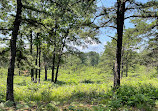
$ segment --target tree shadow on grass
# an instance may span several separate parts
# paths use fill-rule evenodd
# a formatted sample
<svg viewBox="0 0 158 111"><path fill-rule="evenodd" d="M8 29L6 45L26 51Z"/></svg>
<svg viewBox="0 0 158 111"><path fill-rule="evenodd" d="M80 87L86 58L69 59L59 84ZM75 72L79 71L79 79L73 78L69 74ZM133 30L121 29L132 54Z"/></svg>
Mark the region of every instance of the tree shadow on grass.
<svg viewBox="0 0 158 111"><path fill-rule="evenodd" d="M95 82L93 81L92 81L88 79L89 80L86 79L80 82L80 83L93 84Z"/></svg>
<svg viewBox="0 0 158 111"><path fill-rule="evenodd" d="M100 101L104 98L105 94L106 93L99 93L95 91L87 92L77 92L73 91L71 96L68 96L60 100L60 101L62 105L62 102L66 101L66 104L70 104L74 102L76 102L84 104L98 104L99 100Z"/></svg>
<svg viewBox="0 0 158 111"><path fill-rule="evenodd" d="M63 81L57 81L56 83L52 82L53 83L61 86L64 85L69 84ZM47 79L49 80L43 80L46 81L51 81L51 79Z"/></svg>
<svg viewBox="0 0 158 111"><path fill-rule="evenodd" d="M61 85L66 85L67 83L63 81L58 81L54 84Z"/></svg>
<svg viewBox="0 0 158 111"><path fill-rule="evenodd" d="M22 86L26 86L27 84L25 80L21 81L23 82L17 83L16 82L17 85Z"/></svg>
<svg viewBox="0 0 158 111"><path fill-rule="evenodd" d="M99 81L94 81L87 79L84 80L79 83L91 84L101 84L103 82Z"/></svg>

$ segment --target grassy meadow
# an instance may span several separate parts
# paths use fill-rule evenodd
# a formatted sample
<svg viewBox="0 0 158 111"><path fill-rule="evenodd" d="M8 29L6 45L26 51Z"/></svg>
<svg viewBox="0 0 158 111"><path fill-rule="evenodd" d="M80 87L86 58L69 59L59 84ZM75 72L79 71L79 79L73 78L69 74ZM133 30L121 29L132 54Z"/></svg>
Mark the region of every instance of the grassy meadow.
<svg viewBox="0 0 158 111"><path fill-rule="evenodd" d="M130 71L128 77L123 77L121 80L121 87L114 92L112 88L113 84L113 75L99 68L95 67L87 67L83 67L74 72L74 71L70 70L60 69L58 80L57 84L51 83L51 70L48 71L48 81L44 81L44 70L42 70L41 81L40 83L35 83L31 82L30 78L30 74L23 74L20 76L17 74L18 70L15 71L14 82L14 98L16 102L16 108L10 107L12 103L7 101L5 103L6 84L7 78L7 69L0 68L0 111L13 110L25 111L29 110L46 111L118 111L116 110L125 111L158 111L158 100L157 102L158 94L158 77L156 73L156 70L147 68L143 66L139 66L139 68L135 71Z"/></svg>

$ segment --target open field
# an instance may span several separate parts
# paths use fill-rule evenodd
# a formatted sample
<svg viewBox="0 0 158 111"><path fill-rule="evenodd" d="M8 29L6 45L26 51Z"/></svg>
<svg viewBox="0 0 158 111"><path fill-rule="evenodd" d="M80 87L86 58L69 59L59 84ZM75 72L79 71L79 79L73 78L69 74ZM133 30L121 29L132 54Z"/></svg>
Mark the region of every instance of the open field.
<svg viewBox="0 0 158 111"><path fill-rule="evenodd" d="M59 80L56 85L50 81L44 81L44 73L42 69L41 82L39 83L34 83L30 81L30 76L28 74L19 76L15 72L14 87L14 92L15 96L14 97L17 104L16 110L47 110L53 111L54 110L59 111L57 110L74 111L97 111L122 110L126 111L135 110L141 110L145 111L158 110L158 101L155 100L158 98L158 81L154 69L150 70L146 73L145 67L141 66L140 69L133 73L129 73L129 77L123 77L121 81L121 87L115 93L112 89L113 83L113 76L98 68L92 67L84 67L79 70L75 72L70 72L70 70L60 70L59 75ZM5 102L6 79L7 70L1 68L0 90L0 108L2 111L8 109L13 110L13 108L7 108L13 103ZM48 78L51 78L51 73L52 72L48 71Z"/></svg>

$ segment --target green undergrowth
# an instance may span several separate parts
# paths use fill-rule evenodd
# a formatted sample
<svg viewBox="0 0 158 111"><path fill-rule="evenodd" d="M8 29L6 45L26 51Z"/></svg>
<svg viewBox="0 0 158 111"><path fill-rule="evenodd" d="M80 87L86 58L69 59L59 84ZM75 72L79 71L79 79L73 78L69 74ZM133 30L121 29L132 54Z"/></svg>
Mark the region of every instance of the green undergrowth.
<svg viewBox="0 0 158 111"><path fill-rule="evenodd" d="M44 72L42 70L41 79L41 83L34 83L30 81L30 76L24 75L18 76L15 72L14 85L14 97L17 104L16 109L25 110L41 110L41 111L45 110L56 111L61 110L70 111L68 110L75 111L107 111L111 110L113 111L118 110L131 111L135 110L156 111L158 107L158 82L157 75L154 70L150 70L146 75L145 67L141 66L139 69L134 72L131 71L129 74L129 77L123 77L121 80L121 87L114 91L113 87L113 75L106 73L99 68L91 67L90 68L84 67L81 69L74 72L64 69L65 70L60 70L57 84L51 83L50 79L51 77L51 71L48 71L48 80L46 81L43 80L44 76ZM3 110L13 109L9 101L5 102L6 84L6 77L7 69L1 69L0 90L0 109Z"/></svg>

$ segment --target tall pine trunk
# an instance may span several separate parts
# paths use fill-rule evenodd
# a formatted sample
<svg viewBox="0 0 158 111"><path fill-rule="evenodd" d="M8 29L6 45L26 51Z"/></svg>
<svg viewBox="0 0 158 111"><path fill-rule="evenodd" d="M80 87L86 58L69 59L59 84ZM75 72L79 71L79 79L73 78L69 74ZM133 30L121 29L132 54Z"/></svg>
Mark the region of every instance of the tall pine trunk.
<svg viewBox="0 0 158 111"><path fill-rule="evenodd" d="M32 57L33 51L32 52L33 49L33 42L32 31L30 31L30 53ZM35 69L31 68L31 81L34 81L34 70Z"/></svg>
<svg viewBox="0 0 158 111"><path fill-rule="evenodd" d="M55 55L56 49L56 38L53 39L55 39L54 42L54 48L53 52L52 65L52 77L51 82L54 82L54 78L55 68L55 63L56 53ZM56 29L55 31L55 37L56 35ZM57 30L57 25L56 28ZM55 23L55 25L56 25L56 24Z"/></svg>
<svg viewBox="0 0 158 111"><path fill-rule="evenodd" d="M38 46L36 46L36 51L37 49L36 55L36 59L35 64L37 67L38 63ZM35 82L37 82L38 69L36 67L35 74Z"/></svg>
<svg viewBox="0 0 158 111"><path fill-rule="evenodd" d="M122 54L121 67L121 79L123 77L124 69L124 46L122 50Z"/></svg>
<svg viewBox="0 0 158 111"><path fill-rule="evenodd" d="M126 77L128 77L128 60L125 62L127 62L126 65Z"/></svg>
<svg viewBox="0 0 158 111"><path fill-rule="evenodd" d="M45 73L45 80L47 80L47 63L46 58L46 54L43 55L44 59L44 63Z"/></svg>
<svg viewBox="0 0 158 111"><path fill-rule="evenodd" d="M39 42L39 84L40 82L40 78L41 68L41 64L40 60L41 56L41 47Z"/></svg>
<svg viewBox="0 0 158 111"><path fill-rule="evenodd" d="M51 82L54 82L54 78L55 66L55 49L54 47L53 56L52 63L53 61L52 66L52 77Z"/></svg>
<svg viewBox="0 0 158 111"><path fill-rule="evenodd" d="M120 73L121 59L122 44L123 32L124 19L125 7L125 1L119 0L117 0L117 42L116 57L116 63L115 68L114 87L117 88L120 86Z"/></svg>
<svg viewBox="0 0 158 111"><path fill-rule="evenodd" d="M122 59L122 65L121 65L122 67L121 67L121 79L123 77L123 74L124 74L124 64ZM123 59L123 58L122 58Z"/></svg>
<svg viewBox="0 0 158 111"><path fill-rule="evenodd" d="M45 63L45 80L47 80L47 65Z"/></svg>
<svg viewBox="0 0 158 111"><path fill-rule="evenodd" d="M37 49L36 55L36 59L35 64L37 67L38 63L38 56L39 52L38 43L38 36L39 34L37 32L36 43L37 41L36 46L36 51ZM36 67L35 76L35 83L37 83L38 70Z"/></svg>
<svg viewBox="0 0 158 111"><path fill-rule="evenodd" d="M21 0L17 0L17 8L15 20L13 24L12 36L11 39L10 43L11 51L11 55L10 62L8 70L7 81L7 85L6 100L9 101L7 100L14 102L13 86L14 72L15 65L16 49L16 42L18 34L19 29L21 22L22 7L22 3Z"/></svg>
<svg viewBox="0 0 158 111"><path fill-rule="evenodd" d="M127 51L126 60L126 77L128 77L128 53Z"/></svg>

